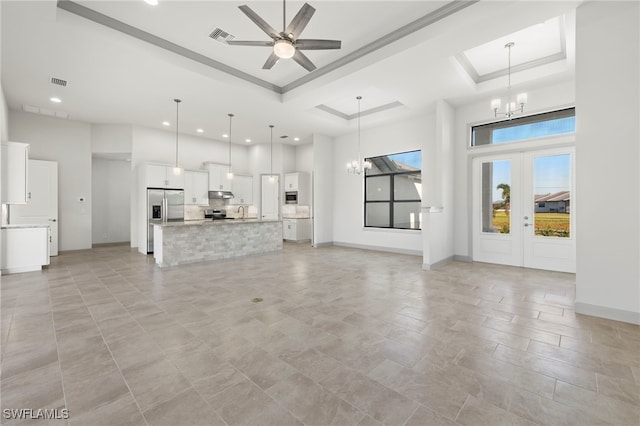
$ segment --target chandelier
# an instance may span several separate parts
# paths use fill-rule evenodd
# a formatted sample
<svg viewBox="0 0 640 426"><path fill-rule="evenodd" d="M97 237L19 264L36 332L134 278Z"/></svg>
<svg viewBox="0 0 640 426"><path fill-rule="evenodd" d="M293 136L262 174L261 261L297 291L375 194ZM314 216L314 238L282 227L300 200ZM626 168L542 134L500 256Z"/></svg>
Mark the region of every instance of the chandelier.
<svg viewBox="0 0 640 426"><path fill-rule="evenodd" d="M501 111L501 99L498 98L491 101L491 107L494 112L494 117L503 116L510 118L513 116L524 112L524 106L527 101L527 93L519 93L517 96L516 102L512 102L511 97L511 48L516 44L513 42L508 42L504 47L508 49L508 77L507 100L505 111Z"/></svg>
<svg viewBox="0 0 640 426"><path fill-rule="evenodd" d="M347 163L347 173L357 175L363 174L367 169L371 169L371 162L362 159L360 152L361 138L361 121L360 123L361 115L361 96L357 96L356 98L358 102L358 155L357 159Z"/></svg>

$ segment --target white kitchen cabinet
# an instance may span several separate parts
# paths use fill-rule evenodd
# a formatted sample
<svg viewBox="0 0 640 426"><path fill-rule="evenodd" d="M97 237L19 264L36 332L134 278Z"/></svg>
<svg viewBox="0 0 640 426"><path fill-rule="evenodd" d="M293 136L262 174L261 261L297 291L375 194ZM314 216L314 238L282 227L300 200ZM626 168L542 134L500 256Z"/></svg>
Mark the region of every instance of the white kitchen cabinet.
<svg viewBox="0 0 640 426"><path fill-rule="evenodd" d="M253 176L235 175L231 183L231 189L234 196L235 197L230 200L230 204L239 205L253 205Z"/></svg>
<svg viewBox="0 0 640 426"><path fill-rule="evenodd" d="M185 193L184 200L184 205L209 205L208 191L209 189L209 179L208 172L204 171L194 171L184 170L184 178L185 182L184 189Z"/></svg>
<svg viewBox="0 0 640 426"><path fill-rule="evenodd" d="M177 176L174 172L174 167L170 166L151 164L142 164L141 167L143 171L141 175L146 183L145 187L148 188L184 189L185 183L184 171Z"/></svg>
<svg viewBox="0 0 640 426"><path fill-rule="evenodd" d="M1 204L27 204L29 199L28 178L28 164L29 144L14 142L2 142L1 151L2 162L1 173Z"/></svg>
<svg viewBox="0 0 640 426"><path fill-rule="evenodd" d="M1 252L0 267L3 274L17 273L35 271L41 270L43 265L48 265L50 256L49 247L49 227L36 225L8 225L1 228Z"/></svg>
<svg viewBox="0 0 640 426"><path fill-rule="evenodd" d="M308 217L303 219L283 219L283 238L284 240L300 242L307 241L311 240L311 221Z"/></svg>
<svg viewBox="0 0 640 426"><path fill-rule="evenodd" d="M295 173L289 173L284 175L284 191L289 192L293 191L297 192L297 204L302 205L308 205L310 201L310 194L311 190L310 185L310 178L308 173L302 172L297 172Z"/></svg>
<svg viewBox="0 0 640 426"><path fill-rule="evenodd" d="M209 173L209 190L214 191L231 191L231 181L227 175L229 171L229 166L226 164L206 163L206 167Z"/></svg>

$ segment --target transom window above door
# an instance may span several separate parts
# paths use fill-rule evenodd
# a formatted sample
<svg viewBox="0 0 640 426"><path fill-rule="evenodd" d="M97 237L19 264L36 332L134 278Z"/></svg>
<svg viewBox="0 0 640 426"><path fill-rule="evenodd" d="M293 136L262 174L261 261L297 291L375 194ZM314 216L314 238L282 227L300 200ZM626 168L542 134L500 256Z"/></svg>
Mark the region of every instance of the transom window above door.
<svg viewBox="0 0 640 426"><path fill-rule="evenodd" d="M548 136L555 136L575 132L575 108L569 108L560 110L495 122L471 127L471 139L470 143L471 147L501 144L516 142Z"/></svg>

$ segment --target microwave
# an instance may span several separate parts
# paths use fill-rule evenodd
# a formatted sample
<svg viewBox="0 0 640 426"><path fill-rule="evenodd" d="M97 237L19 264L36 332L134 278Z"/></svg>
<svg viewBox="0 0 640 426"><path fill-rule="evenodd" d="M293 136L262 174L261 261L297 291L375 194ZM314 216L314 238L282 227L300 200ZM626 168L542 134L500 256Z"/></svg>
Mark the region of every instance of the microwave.
<svg viewBox="0 0 640 426"><path fill-rule="evenodd" d="M298 192L296 191L287 191L289 192L285 192L285 204L298 204Z"/></svg>

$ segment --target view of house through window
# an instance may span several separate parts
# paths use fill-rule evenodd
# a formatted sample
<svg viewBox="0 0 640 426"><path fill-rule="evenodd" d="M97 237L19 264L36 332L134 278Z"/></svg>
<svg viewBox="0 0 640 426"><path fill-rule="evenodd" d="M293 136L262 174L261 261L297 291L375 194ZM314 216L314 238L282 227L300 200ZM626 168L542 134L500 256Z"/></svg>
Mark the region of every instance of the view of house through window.
<svg viewBox="0 0 640 426"><path fill-rule="evenodd" d="M364 214L366 227L392 228L399 229L421 229L421 214L422 182L421 167L422 161L421 150L413 151L368 158L372 165L371 169L367 170L365 178L365 205Z"/></svg>

